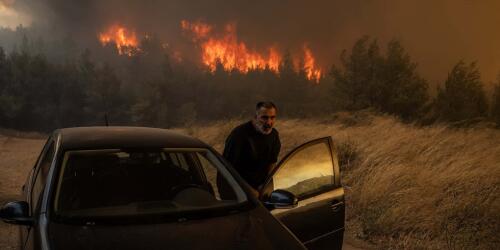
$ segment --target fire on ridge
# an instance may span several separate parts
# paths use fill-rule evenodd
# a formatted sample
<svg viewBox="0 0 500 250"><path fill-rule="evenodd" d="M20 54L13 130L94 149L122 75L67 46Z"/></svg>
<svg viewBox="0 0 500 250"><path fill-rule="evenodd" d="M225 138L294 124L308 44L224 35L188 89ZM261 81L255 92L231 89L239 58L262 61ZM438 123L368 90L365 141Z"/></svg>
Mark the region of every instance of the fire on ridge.
<svg viewBox="0 0 500 250"><path fill-rule="evenodd" d="M269 46L264 54L253 50L244 42L239 40L236 33L236 25L232 23L226 24L222 34L214 34L214 26L199 21L191 22L183 20L181 26L183 30L190 33L193 41L201 47L202 61L212 71L216 70L216 65L220 62L226 71L235 70L245 73L252 69L263 69L267 68L279 74L279 66L282 56L276 46ZM303 50L303 56L300 58L294 58L294 61L303 61L303 68L308 79L318 83L322 75L322 71L316 63L316 60L308 46L304 45Z"/></svg>
<svg viewBox="0 0 500 250"><path fill-rule="evenodd" d="M188 34L193 42L201 49L200 54L202 64L208 67L210 71L214 72L219 62L226 71L236 70L245 73L253 69L268 69L279 74L279 67L283 56L277 46L268 46L264 51L258 51L249 47L246 43L238 38L236 30L236 24L232 23L226 24L222 32L215 32L215 26L200 21L192 22L184 20L180 23L183 31ZM100 32L98 36L99 40L103 46L111 44L115 45L120 55L132 56L135 52L140 51L138 38L134 31L123 26L115 24L107 28L104 32ZM307 79L318 83L322 76L322 72L310 48L304 44L301 55L294 56L292 59L295 65L301 68L305 73Z"/></svg>
<svg viewBox="0 0 500 250"><path fill-rule="evenodd" d="M114 43L120 55L127 55L131 56L134 50L138 50L138 40L135 32L130 30L123 26L119 25L111 25L106 31L99 34L99 40L103 46L109 44Z"/></svg>
<svg viewBox="0 0 500 250"><path fill-rule="evenodd" d="M189 31L193 37L193 41L199 44L202 50L201 55L202 59L202 63L209 67L210 71L215 71L217 63L220 62L225 70L229 71L235 69L245 73L252 69L263 68L268 68L276 72L278 71L279 63L281 57L275 48L269 46L267 54L259 53L250 49L244 42L239 41L236 32L236 24L229 24L225 25L223 34L218 36L213 33L213 26L200 22L191 23L187 21L182 21L181 26L184 31Z"/></svg>

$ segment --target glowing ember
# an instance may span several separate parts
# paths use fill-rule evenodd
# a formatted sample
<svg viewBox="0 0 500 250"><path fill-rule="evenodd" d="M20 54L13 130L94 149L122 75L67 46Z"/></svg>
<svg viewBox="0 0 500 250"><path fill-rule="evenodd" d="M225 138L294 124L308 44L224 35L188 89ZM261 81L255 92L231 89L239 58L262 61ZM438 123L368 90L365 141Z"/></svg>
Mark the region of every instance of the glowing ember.
<svg viewBox="0 0 500 250"><path fill-rule="evenodd" d="M132 54L133 51L137 50L138 42L137 36L136 36L135 32L129 30L124 27L117 25L113 25L104 32L99 34L99 39L102 45L113 43L115 44L119 54L133 55Z"/></svg>
<svg viewBox="0 0 500 250"><path fill-rule="evenodd" d="M194 42L198 43L202 50L202 63L207 66L212 72L216 70L217 64L220 63L225 70L230 71L235 69L241 72L247 72L252 69L263 69L267 68L279 74L279 66L282 56L276 47L267 47L267 53L262 53L249 49L246 43L239 41L236 32L236 24L227 24L222 35L213 34L214 27L208 24L199 21L195 22L191 22L183 20L180 27L191 34ZM315 59L311 51L308 47L304 46L304 68L308 79L318 82L321 77L321 71L316 64Z"/></svg>
<svg viewBox="0 0 500 250"><path fill-rule="evenodd" d="M306 74L306 75L309 80L313 80L317 83L318 83L321 77L321 69L319 69L315 62L315 58L313 57L312 53L309 48L305 45L304 48L304 67Z"/></svg>
<svg viewBox="0 0 500 250"><path fill-rule="evenodd" d="M182 19L181 24L182 29L186 31L190 31L194 36L193 40L195 41L204 38L208 36L208 35L212 30L212 26L209 25L201 22L193 22L193 23L183 20Z"/></svg>

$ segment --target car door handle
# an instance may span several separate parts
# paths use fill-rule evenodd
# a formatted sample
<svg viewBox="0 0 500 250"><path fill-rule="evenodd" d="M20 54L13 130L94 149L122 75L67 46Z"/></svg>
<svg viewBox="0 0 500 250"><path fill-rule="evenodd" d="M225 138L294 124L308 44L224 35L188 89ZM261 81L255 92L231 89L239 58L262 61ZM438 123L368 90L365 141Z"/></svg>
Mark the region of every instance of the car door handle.
<svg viewBox="0 0 500 250"><path fill-rule="evenodd" d="M344 202L342 201L338 202L340 201L333 201L331 207L331 209L335 212L336 212L340 211L343 206L344 206Z"/></svg>

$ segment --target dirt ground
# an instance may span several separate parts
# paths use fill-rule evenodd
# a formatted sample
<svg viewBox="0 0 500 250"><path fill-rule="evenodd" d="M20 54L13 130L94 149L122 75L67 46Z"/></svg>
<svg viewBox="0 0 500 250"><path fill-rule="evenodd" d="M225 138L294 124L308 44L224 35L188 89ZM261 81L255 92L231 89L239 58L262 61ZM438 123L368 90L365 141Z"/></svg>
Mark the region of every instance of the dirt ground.
<svg viewBox="0 0 500 250"><path fill-rule="evenodd" d="M29 172L34 165L45 141L43 138L32 139L28 138L22 138L0 135L0 206L7 202L20 199L20 195L21 187L25 181ZM6 250L15 249L18 241L18 233L17 235L18 226L7 224L0 221L0 250ZM345 239L350 242L344 245L344 249L351 250L359 250L362 244L353 240Z"/></svg>
<svg viewBox="0 0 500 250"><path fill-rule="evenodd" d="M33 166L44 143L44 139L36 139L18 138L0 135L0 203L2 206L5 202L19 199L22 185L25 181L30 170ZM0 223L0 249L15 249L15 246L18 240L17 235L17 226L11 225L1 222Z"/></svg>

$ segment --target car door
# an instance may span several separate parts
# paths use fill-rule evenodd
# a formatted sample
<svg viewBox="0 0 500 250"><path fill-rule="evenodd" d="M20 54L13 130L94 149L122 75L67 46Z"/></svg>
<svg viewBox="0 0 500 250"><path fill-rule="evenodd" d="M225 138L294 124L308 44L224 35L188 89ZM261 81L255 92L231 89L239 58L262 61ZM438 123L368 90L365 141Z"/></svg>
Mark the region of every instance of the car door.
<svg viewBox="0 0 500 250"><path fill-rule="evenodd" d="M325 248L330 249L341 248L344 228L345 211L344 198L344 191L340 182L340 171L337 157L332 138L326 137L308 142L291 151L277 166L267 180L261 191L261 198L264 202L271 192L278 189L286 190L294 194L298 199L298 204L295 208L281 209L274 209L270 211L285 225L309 248Z"/></svg>
<svg viewBox="0 0 500 250"><path fill-rule="evenodd" d="M51 164L54 157L55 147L55 143L50 137L46 143L43 149L33 170L33 175L27 194L27 200L29 204L30 210L30 214L35 220L34 226L23 226L21 230L22 249L32 249L36 246L33 245L35 240L36 235L33 231L37 229L37 217L39 214L43 192L46 184L47 174Z"/></svg>
<svg viewBox="0 0 500 250"><path fill-rule="evenodd" d="M31 170L25 183L22 187L22 196L24 201L28 202L28 204L32 204L31 200L32 188L35 177L36 174L39 168L40 163L50 143L51 139L50 137L45 143L32 169ZM20 230L19 245L21 249L24 249L25 244L28 237L28 235L31 229L31 226L20 226L19 229ZM30 208L30 215L32 215L32 211Z"/></svg>

